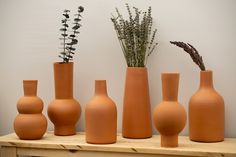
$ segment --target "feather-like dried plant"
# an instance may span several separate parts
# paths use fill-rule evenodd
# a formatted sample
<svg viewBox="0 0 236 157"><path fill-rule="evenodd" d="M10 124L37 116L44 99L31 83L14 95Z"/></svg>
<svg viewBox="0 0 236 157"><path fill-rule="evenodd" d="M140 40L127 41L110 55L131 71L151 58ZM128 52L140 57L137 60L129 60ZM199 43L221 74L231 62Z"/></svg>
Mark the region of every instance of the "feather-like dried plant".
<svg viewBox="0 0 236 157"><path fill-rule="evenodd" d="M202 71L203 71L207 70L205 69L205 65L204 65L202 57L195 48L195 47L188 43L187 44L183 42L177 41L170 41L170 43L175 45L181 48L183 48L183 50L189 54L193 61L193 62L197 64Z"/></svg>
<svg viewBox="0 0 236 157"><path fill-rule="evenodd" d="M128 4L126 4L126 6L128 13L129 17L126 21L123 17L117 8L116 9L117 16L112 15L111 21L113 22L117 35L119 41L125 58L127 63L128 67L145 67L148 58L152 53L155 49L158 43L154 41L157 31L157 29L153 30L152 29L152 25L153 23L151 13L151 7L148 8L148 11L142 11L135 7L133 7L134 12L134 16L132 13L130 8Z"/></svg>
<svg viewBox="0 0 236 157"><path fill-rule="evenodd" d="M62 63L67 63L74 58L73 57L73 56L75 53L76 48L73 47L77 44L78 44L78 42L77 38L79 33L80 33L78 30L81 26L80 22L82 17L81 14L84 10L85 9L81 6L79 6L77 10L77 14L75 14L74 23L73 22L74 26L70 29L72 29L71 34L68 34L69 25L68 21L70 21L70 16L69 14L70 10L64 10L64 13L62 14L64 17L61 22L62 24L62 28L59 30L63 33L61 35L62 37L58 39L62 40L62 45L64 46L60 49L63 49L62 53L61 51L59 57L63 59Z"/></svg>

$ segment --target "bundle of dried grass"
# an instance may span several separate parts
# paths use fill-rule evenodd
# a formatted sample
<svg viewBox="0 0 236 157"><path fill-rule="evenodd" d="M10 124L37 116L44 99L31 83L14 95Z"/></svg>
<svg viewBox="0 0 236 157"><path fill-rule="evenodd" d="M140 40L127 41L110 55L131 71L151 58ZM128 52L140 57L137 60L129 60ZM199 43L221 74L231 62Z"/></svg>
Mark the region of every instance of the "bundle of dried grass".
<svg viewBox="0 0 236 157"><path fill-rule="evenodd" d="M122 16L117 8L116 9L117 16L112 16L111 20L113 23L124 54L127 64L130 67L145 67L146 63L147 63L147 59L154 50L155 49L157 44L154 40L158 29L152 30L152 26L151 7L149 7L148 11L140 11L137 7L133 7L135 14L133 15L130 8L128 4L126 4L127 9L128 11L129 17L126 21Z"/></svg>

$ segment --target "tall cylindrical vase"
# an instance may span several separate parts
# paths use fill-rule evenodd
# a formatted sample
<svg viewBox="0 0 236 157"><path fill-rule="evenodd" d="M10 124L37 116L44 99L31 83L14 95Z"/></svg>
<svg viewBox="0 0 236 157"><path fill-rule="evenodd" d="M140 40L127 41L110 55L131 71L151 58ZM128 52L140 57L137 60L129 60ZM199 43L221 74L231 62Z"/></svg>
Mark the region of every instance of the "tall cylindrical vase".
<svg viewBox="0 0 236 157"><path fill-rule="evenodd" d="M162 73L162 85L163 101L159 104L156 107L154 111L154 122L156 129L160 132L161 136L161 146L164 147L177 147L178 145L178 135L182 130L184 127L186 123L186 113L184 108L178 101L178 91L179 77L179 73Z"/></svg>
<svg viewBox="0 0 236 157"><path fill-rule="evenodd" d="M106 81L104 80L96 80L95 83L95 94L92 98L87 104L85 110L85 119L86 125L85 123L86 141L87 143L104 144L115 143L116 141L117 121L117 113L116 106L112 99L108 97L107 92Z"/></svg>
<svg viewBox="0 0 236 157"><path fill-rule="evenodd" d="M72 135L76 134L76 124L80 117L81 111L80 105L78 101L74 99L73 94L73 63L71 62L69 63L54 63L54 69L55 91L55 100L54 100L49 104L48 109L48 115L50 119L54 125L54 134L63 136Z"/></svg>
<svg viewBox="0 0 236 157"><path fill-rule="evenodd" d="M123 116L122 133L123 137L128 138L148 138L152 136L151 116L150 101L149 92L148 77L148 73L146 68L144 67L128 67L126 73L125 89L124 93L123 110Z"/></svg>
<svg viewBox="0 0 236 157"><path fill-rule="evenodd" d="M189 129L190 139L194 141L205 142L216 142L223 141L224 139L224 100L214 88L213 85L213 76L212 71L207 70L209 71L201 71L200 76L200 86L198 90L191 98L189 104Z"/></svg>
<svg viewBox="0 0 236 157"><path fill-rule="evenodd" d="M37 80L23 80L24 94L24 96L19 99L17 103L17 108L19 113L15 119L14 124L14 129L17 135L20 139L29 140L34 140L42 138L47 129L47 122L46 117L42 114L43 106L43 102L37 95Z"/></svg>

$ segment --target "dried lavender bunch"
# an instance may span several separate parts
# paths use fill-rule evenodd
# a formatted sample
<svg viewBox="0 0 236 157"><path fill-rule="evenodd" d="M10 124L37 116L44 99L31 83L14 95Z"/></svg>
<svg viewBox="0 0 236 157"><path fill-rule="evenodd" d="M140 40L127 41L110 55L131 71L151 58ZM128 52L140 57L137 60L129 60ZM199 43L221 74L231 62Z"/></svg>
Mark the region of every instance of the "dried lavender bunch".
<svg viewBox="0 0 236 157"><path fill-rule="evenodd" d="M82 17L81 14L84 10L85 9L81 6L79 6L77 10L77 14L75 14L74 23L73 22L74 26L71 29L73 30L69 32L72 32L69 36L68 32L69 26L68 21L70 21L70 16L69 14L70 10L64 10L63 17L64 15L64 19L62 19L62 28L59 30L63 32L62 33L61 35L63 37L59 39L63 41L62 43L63 47L62 46L63 51L61 52L60 53L59 57L63 59L62 63L67 63L74 58L73 57L73 56L75 53L76 48L73 47L77 44L78 44L78 42L77 38L79 33L80 33L78 30L81 26L80 22Z"/></svg>
<svg viewBox="0 0 236 157"><path fill-rule="evenodd" d="M203 62L202 56L200 56L200 54L198 52L191 44L187 43L187 44L183 42L175 41L170 41L170 43L175 45L179 47L184 49L184 51L188 53L191 57L195 64L196 63L202 71L203 71L207 70L205 68L205 66Z"/></svg>
<svg viewBox="0 0 236 157"><path fill-rule="evenodd" d="M124 19L117 8L116 9L117 16L112 16L111 21L113 22L117 35L119 41L125 58L127 63L128 67L145 67L148 58L152 53L155 49L158 43L154 41L157 31L157 29L153 30L152 29L152 24L151 7L148 8L148 11L142 11L135 7L133 7L134 12L134 16L132 13L130 8L128 4L126 4L127 12L128 10L129 17L128 19Z"/></svg>

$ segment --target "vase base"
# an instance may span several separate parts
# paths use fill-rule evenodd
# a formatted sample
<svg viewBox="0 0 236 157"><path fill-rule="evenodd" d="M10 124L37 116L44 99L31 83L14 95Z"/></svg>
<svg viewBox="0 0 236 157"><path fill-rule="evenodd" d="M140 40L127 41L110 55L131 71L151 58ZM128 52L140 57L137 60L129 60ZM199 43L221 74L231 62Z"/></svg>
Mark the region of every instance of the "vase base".
<svg viewBox="0 0 236 157"><path fill-rule="evenodd" d="M76 134L76 130L75 126L58 126L60 127L56 126L54 128L54 135L59 136L66 136L75 135Z"/></svg>
<svg viewBox="0 0 236 157"><path fill-rule="evenodd" d="M170 136L161 135L161 147L178 147L178 135L174 135Z"/></svg>
<svg viewBox="0 0 236 157"><path fill-rule="evenodd" d="M207 143L215 143L224 141L224 137L223 139L201 139L191 138L192 137L188 138L192 141L196 142Z"/></svg>
<svg viewBox="0 0 236 157"><path fill-rule="evenodd" d="M141 136L132 136L126 135L122 135L123 138L132 139L145 139L153 137L151 136L153 135Z"/></svg>
<svg viewBox="0 0 236 157"><path fill-rule="evenodd" d="M116 140L112 141L94 141L86 140L87 143L92 144L111 144L116 143Z"/></svg>

